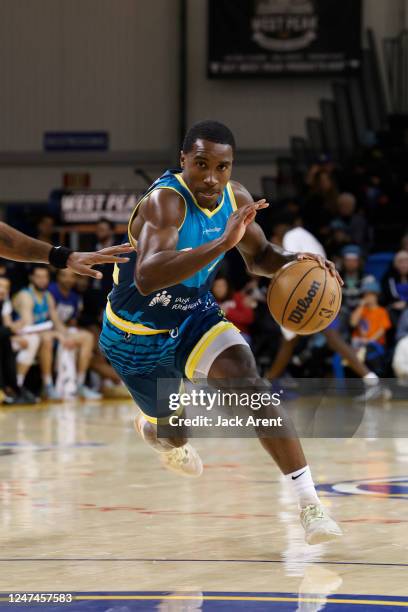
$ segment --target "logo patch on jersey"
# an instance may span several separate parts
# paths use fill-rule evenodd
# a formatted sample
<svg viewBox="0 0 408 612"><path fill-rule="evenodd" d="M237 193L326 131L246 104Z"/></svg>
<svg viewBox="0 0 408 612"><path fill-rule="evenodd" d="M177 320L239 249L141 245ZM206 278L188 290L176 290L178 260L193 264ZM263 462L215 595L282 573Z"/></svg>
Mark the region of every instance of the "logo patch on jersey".
<svg viewBox="0 0 408 612"><path fill-rule="evenodd" d="M157 305L166 306L164 307L168 306L171 300L172 296L168 294L166 290L163 291L158 293L152 298L152 299L149 304L150 307Z"/></svg>
<svg viewBox="0 0 408 612"><path fill-rule="evenodd" d="M203 235L212 234L210 233L219 232L223 229L220 227L216 227L212 228L208 228L203 231Z"/></svg>

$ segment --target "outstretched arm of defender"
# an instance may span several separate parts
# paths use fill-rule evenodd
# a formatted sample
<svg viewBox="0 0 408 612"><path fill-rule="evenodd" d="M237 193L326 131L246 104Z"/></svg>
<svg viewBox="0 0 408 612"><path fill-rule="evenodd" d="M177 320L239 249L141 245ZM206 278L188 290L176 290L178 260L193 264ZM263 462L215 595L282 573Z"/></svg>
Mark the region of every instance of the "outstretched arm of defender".
<svg viewBox="0 0 408 612"><path fill-rule="evenodd" d="M21 262L44 263L50 263L55 265L50 256L50 252L58 250L47 243L28 236L6 224L0 221L0 256L15 261ZM120 245L103 249L100 251L87 253L66 251L66 261L62 263L61 268L67 267L79 274L86 275L96 278L102 278L102 273L93 269L93 265L100 265L108 263L116 263L120 264L129 260L119 256L130 252L134 249L129 245Z"/></svg>
<svg viewBox="0 0 408 612"><path fill-rule="evenodd" d="M256 212L259 208L264 207L264 202L252 203L231 215L223 236L193 249L185 251L177 251L178 231L184 219L184 202L178 195L173 192L165 190L159 190L152 194L139 213L142 217L142 224L139 235L136 236L138 222L136 218L132 225L131 232L137 240L137 250L138 254L135 272L135 284L142 295L147 295L162 288L166 288L181 282L190 277L225 252L235 246L245 232L245 228L255 218Z"/></svg>

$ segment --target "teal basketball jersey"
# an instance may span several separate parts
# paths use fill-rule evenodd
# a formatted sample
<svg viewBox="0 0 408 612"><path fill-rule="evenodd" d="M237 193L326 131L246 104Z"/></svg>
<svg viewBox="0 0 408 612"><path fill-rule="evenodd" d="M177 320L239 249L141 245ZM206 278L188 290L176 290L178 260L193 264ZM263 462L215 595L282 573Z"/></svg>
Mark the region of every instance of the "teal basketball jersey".
<svg viewBox="0 0 408 612"><path fill-rule="evenodd" d="M38 324L46 322L50 319L49 312L49 304L48 300L49 292L45 290L42 294L41 301L37 300L37 295L33 288L30 286L21 290L28 293L29 293L33 301L33 318L34 324ZM38 293L40 296L41 294L39 291Z"/></svg>
<svg viewBox="0 0 408 612"><path fill-rule="evenodd" d="M145 296L141 295L134 282L134 274L137 258L137 252L130 254L129 262L115 266L113 289L109 295L106 313L108 320L117 327L130 333L150 334L166 332L180 326L185 319L197 308L206 306L210 307L215 301L209 292L218 269L224 255L218 257L193 275L180 283ZM185 205L185 216L179 231L177 251L185 251L196 248L219 237L223 234L229 217L236 208L235 198L230 184L228 183L213 211L201 208L178 171L168 170L154 182L138 203L130 218L129 224L130 228L139 206L154 191L160 189L170 189L175 191L183 198ZM134 244L134 240L129 231L129 239Z"/></svg>

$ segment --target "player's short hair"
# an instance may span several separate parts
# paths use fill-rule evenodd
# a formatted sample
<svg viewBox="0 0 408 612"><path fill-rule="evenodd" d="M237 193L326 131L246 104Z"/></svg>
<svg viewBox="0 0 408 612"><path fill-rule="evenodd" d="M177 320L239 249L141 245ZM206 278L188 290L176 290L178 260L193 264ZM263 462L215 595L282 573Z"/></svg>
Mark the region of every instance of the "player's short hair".
<svg viewBox="0 0 408 612"><path fill-rule="evenodd" d="M184 153L189 153L192 149L195 142L199 139L205 140L216 143L230 145L234 153L235 152L236 146L235 139L230 129L220 122L209 120L204 120L193 125L188 131L184 139L182 148Z"/></svg>

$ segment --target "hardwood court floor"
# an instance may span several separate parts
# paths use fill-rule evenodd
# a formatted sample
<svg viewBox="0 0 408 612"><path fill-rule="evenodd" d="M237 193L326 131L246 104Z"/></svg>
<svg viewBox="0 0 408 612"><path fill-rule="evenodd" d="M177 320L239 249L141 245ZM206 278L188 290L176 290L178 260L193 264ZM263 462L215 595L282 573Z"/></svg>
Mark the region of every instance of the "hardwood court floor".
<svg viewBox="0 0 408 612"><path fill-rule="evenodd" d="M325 597L331 595L327 609L395 609L400 605L408 608L408 441L404 439L307 439L303 443L323 500L345 531L345 537L335 544L310 547L305 544L296 509L277 469L255 439L195 439L205 464L204 476L196 480L183 479L162 469L155 454L135 435L132 425L134 410L131 400L97 403L71 403L0 409L0 522L1 526L0 591L6 593L27 591L54 592L122 592L133 595L139 607L129 607L129 600L118 600L117 607L104 604L103 610L224 610L326 610Z"/></svg>

